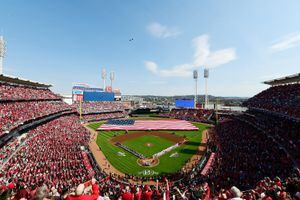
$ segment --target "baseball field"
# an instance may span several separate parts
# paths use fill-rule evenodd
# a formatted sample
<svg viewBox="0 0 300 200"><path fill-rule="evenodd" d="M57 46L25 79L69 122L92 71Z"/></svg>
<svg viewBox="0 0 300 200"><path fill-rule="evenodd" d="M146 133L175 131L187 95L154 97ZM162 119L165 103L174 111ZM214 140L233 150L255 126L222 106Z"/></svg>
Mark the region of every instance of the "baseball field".
<svg viewBox="0 0 300 200"><path fill-rule="evenodd" d="M142 177L143 176L148 176L159 175L167 173L173 173L178 171L185 165L186 161L198 152L198 149L201 144L202 132L210 127L201 123L192 123L200 129L197 131L148 131L144 132L138 131L131 131L127 132L123 131L98 131L97 139L97 143L109 162L118 170L123 173ZM138 158L127 151L115 145L118 142L135 151L142 154L146 157L150 157L155 154L173 145L179 140L184 140L185 143L160 157L159 158L159 162L156 166L150 167L141 166L137 162ZM91 123L87 126L95 130L105 122L97 122L95 123Z"/></svg>

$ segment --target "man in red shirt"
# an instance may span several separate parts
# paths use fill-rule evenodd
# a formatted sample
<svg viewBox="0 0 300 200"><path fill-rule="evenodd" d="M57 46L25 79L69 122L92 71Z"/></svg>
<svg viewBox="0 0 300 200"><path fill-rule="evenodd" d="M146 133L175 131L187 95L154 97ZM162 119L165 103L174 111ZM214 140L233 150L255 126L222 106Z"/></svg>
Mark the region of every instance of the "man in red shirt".
<svg viewBox="0 0 300 200"><path fill-rule="evenodd" d="M149 186L147 185L145 185L144 190L142 194L142 200L151 200L153 192Z"/></svg>
<svg viewBox="0 0 300 200"><path fill-rule="evenodd" d="M130 193L130 189L129 186L126 186L125 191L122 195L122 200L133 200L133 196L134 197L132 193Z"/></svg>
<svg viewBox="0 0 300 200"><path fill-rule="evenodd" d="M136 189L136 191L134 195L134 200L141 200L142 194L142 192L138 186Z"/></svg>
<svg viewBox="0 0 300 200"><path fill-rule="evenodd" d="M93 178L91 181L84 184L81 184L76 188L75 195L71 195L67 196L66 200L97 200L97 199L99 195L99 189L98 184L97 184L95 179ZM90 195L83 194L84 192L85 187L87 187L91 184L92 186L92 194Z"/></svg>

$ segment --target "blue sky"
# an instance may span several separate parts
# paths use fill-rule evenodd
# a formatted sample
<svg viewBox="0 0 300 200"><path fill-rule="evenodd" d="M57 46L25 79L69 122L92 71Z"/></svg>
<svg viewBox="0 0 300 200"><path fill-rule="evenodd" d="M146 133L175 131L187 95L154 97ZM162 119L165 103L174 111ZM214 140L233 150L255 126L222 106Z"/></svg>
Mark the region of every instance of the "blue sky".
<svg viewBox="0 0 300 200"><path fill-rule="evenodd" d="M182 1L166 0L162 1L154 0L127 1L121 0L102 1L60 0L45 1L31 0L22 1L10 0L2 0L0 6L0 32L7 42L7 53L4 63L4 73L37 81L53 84L53 91L65 94L71 93L72 84L80 82L95 86L102 87L101 74L101 68L105 67L107 71L113 70L116 74L115 87L120 88L123 94L140 94L171 95L192 94L194 83L191 77L192 70L198 69L200 74L199 89L201 95L204 91L203 66L210 68L210 77L208 81L209 94L223 96L251 96L268 87L260 83L263 81L300 72L300 11L300 1L268 0L236 1L196 0ZM130 37L135 40L130 42Z"/></svg>

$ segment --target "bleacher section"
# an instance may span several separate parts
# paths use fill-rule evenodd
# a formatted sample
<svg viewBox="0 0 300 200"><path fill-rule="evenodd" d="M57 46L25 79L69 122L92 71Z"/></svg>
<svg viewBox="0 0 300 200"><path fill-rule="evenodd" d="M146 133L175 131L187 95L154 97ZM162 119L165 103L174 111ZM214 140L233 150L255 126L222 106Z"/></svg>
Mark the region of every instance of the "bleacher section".
<svg viewBox="0 0 300 200"><path fill-rule="evenodd" d="M32 101L16 101L4 102L0 102L0 117L1 115L0 122L0 136L6 133L8 133L12 130L17 127L33 120L37 120L38 118L45 117L57 113L71 110L71 108L61 100L49 100L45 101L45 100L41 101L39 100L35 101L31 100Z"/></svg>
<svg viewBox="0 0 300 200"><path fill-rule="evenodd" d="M109 101L105 102L107 101L98 102L93 101L89 102L82 102L81 107L81 111L83 115L86 114L106 113L117 112L123 112L123 111L128 108L122 102L118 102L112 101L114 102ZM80 112L80 103L76 103L72 105L77 109L78 113Z"/></svg>
<svg viewBox="0 0 300 200"><path fill-rule="evenodd" d="M183 170L173 174L160 176L153 175L146 178L140 178L127 174L123 177L112 174L107 174L95 164L95 160L88 148L90 133L80 124L78 114L48 89L48 85L30 82L23 80L0 76L0 199L64 199L63 194L67 191L75 191L75 187L83 183L92 183L93 197L88 199L124 199L125 194L136 199L204 199L244 199L249 200L260 199L264 200L279 199L299 199L300 186L299 154L300 150L299 126L299 84L275 86L253 97L246 103L250 108L246 113L233 115L229 113L220 120L219 124L210 130L208 136L207 150L203 157L196 162L189 174ZM83 116L87 120L119 118L124 115L124 109L112 103L96 104L87 103ZM167 115L174 118L195 121L208 121L213 111L197 109L174 109ZM119 143L119 147L143 159L142 155ZM148 180L159 180L158 188L143 184ZM112 123L133 123L125 120L112 120ZM139 184L128 183L128 179L136 180ZM86 199L86 196L78 195L77 199ZM99 182L90 181L93 175ZM41 197L39 191L44 191L45 195Z"/></svg>
<svg viewBox="0 0 300 200"><path fill-rule="evenodd" d="M82 102L81 104L77 102L71 106L78 111L76 112L80 113L81 111L82 119L82 120L86 122L93 121L97 121L111 119L124 118L127 114L126 109L129 109L121 102L96 102L92 101L94 102ZM80 108L81 105L81 110Z"/></svg>
<svg viewBox="0 0 300 200"><path fill-rule="evenodd" d="M234 185L238 185L241 189L246 190L251 189L257 182L265 177L275 178L276 176L283 177L287 177L294 165L293 162L289 156L268 133L266 133L247 123L237 119L230 119L221 122L215 129L210 136L210 145L215 145L218 150L216 153L214 165L209 174L211 179L214 180L215 184L224 188ZM222 188L215 188L218 190Z"/></svg>
<svg viewBox="0 0 300 200"><path fill-rule="evenodd" d="M172 109L170 113L162 114L162 116L167 117L169 117L177 119L192 121L197 122L208 122L213 113L213 110L199 109Z"/></svg>
<svg viewBox="0 0 300 200"><path fill-rule="evenodd" d="M26 86L9 83L3 82L0 81L0 101L4 101L23 100L59 100L60 98L49 90L50 89L44 88L37 88L30 86Z"/></svg>
<svg viewBox="0 0 300 200"><path fill-rule="evenodd" d="M84 122L101 121L110 119L114 119L123 118L127 115L122 112L109 112L111 113L106 113L92 114L88 114L82 115L82 119Z"/></svg>
<svg viewBox="0 0 300 200"><path fill-rule="evenodd" d="M62 188L69 188L87 180L94 174L87 151L88 142L91 134L80 124L79 119L75 112L56 95L47 88L51 85L41 84L20 79L7 77L1 75L0 78L0 177L0 185L5 185L12 181L16 183L20 180L25 184L32 187L37 187L43 183L50 187L55 186Z"/></svg>
<svg viewBox="0 0 300 200"><path fill-rule="evenodd" d="M264 110L278 113L300 119L300 84L298 83L294 83L296 84L281 85L270 87L269 89L265 90L251 98L243 104L246 106L251 108Z"/></svg>

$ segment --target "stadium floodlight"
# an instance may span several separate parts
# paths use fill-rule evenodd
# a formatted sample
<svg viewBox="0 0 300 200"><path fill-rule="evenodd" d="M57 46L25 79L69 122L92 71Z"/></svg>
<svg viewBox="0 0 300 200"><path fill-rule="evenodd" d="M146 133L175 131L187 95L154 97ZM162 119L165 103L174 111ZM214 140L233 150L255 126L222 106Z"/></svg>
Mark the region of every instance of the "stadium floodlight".
<svg viewBox="0 0 300 200"><path fill-rule="evenodd" d="M106 84L106 75L107 77L106 69L104 68L102 68L102 75L101 73L102 77L101 75L103 82L103 90L105 90Z"/></svg>
<svg viewBox="0 0 300 200"><path fill-rule="evenodd" d="M113 71L111 71L110 74L111 88L112 90L113 88L113 82L115 79L115 72Z"/></svg>
<svg viewBox="0 0 300 200"><path fill-rule="evenodd" d="M205 68L204 71L205 85L205 108L208 109L208 102L209 104L208 99L208 88L207 81L209 77L209 69Z"/></svg>
<svg viewBox="0 0 300 200"><path fill-rule="evenodd" d="M199 71L195 70L193 72L193 77L195 81L195 93L194 102L194 106L196 109L197 100L198 86L198 72Z"/></svg>
<svg viewBox="0 0 300 200"><path fill-rule="evenodd" d="M6 44L4 40L3 36L0 36L0 74L3 74L3 61L6 51Z"/></svg>

